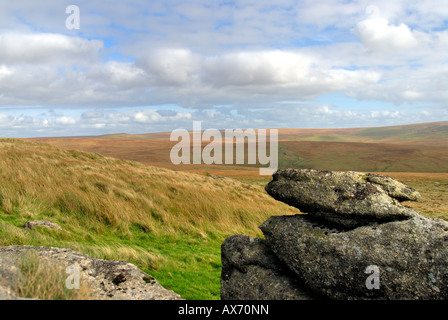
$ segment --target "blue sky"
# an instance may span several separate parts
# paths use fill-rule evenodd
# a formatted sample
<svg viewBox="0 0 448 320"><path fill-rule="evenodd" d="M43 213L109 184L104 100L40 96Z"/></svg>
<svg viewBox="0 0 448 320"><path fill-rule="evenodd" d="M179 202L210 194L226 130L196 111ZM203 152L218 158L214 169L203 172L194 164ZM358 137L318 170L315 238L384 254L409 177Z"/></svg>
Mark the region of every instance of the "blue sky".
<svg viewBox="0 0 448 320"><path fill-rule="evenodd" d="M5 1L0 1L0 136L10 137L92 135L121 132L134 133L169 131L180 128L191 129L193 121L203 121L202 128L277 128L284 127L307 128L364 127L448 120L448 29L448 7L446 0L390 1L303 0L189 1L154 1L136 0L121 2L98 0L47 0L41 1L25 0ZM70 30L66 26L68 5L76 5L80 11L80 29Z"/></svg>

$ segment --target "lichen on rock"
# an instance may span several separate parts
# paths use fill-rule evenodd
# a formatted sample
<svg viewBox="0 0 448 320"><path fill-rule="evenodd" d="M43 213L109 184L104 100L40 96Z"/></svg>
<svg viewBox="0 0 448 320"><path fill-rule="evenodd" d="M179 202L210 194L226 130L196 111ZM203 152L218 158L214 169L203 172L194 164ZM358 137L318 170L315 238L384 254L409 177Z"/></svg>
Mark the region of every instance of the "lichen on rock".
<svg viewBox="0 0 448 320"><path fill-rule="evenodd" d="M420 194L411 188L389 177L362 173L350 171L346 172L337 172L306 169L286 169L277 171L273 176L273 180L266 185L265 189L273 198L291 205L321 221L347 228L351 228L375 222L383 222L401 220L418 216L418 212L402 205L399 201L419 199Z"/></svg>

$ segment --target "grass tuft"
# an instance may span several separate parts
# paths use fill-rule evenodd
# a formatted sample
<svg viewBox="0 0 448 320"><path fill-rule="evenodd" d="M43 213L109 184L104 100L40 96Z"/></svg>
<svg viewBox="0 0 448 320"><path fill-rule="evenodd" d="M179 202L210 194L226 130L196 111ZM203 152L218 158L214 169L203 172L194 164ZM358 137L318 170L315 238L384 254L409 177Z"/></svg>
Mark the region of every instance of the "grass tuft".
<svg viewBox="0 0 448 320"><path fill-rule="evenodd" d="M79 289L68 289L66 285L67 274L65 273L65 269L40 258L38 254L33 250L29 250L19 258L18 264L19 272L18 276L16 280L17 296L27 298L46 300L91 300L95 298L92 290L89 286L87 282L81 280Z"/></svg>

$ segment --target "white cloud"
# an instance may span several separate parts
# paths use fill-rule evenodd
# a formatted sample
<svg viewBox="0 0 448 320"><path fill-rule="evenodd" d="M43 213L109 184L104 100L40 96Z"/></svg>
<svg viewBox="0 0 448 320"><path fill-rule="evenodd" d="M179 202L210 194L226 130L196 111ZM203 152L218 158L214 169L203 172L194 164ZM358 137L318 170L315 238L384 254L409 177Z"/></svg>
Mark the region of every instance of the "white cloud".
<svg viewBox="0 0 448 320"><path fill-rule="evenodd" d="M403 24L397 25L390 25L387 19L382 18L378 18L369 18L358 23L356 27L355 31L360 37L362 41L367 47L373 51L389 51L409 49L418 46L418 41L417 39L407 25Z"/></svg>
<svg viewBox="0 0 448 320"><path fill-rule="evenodd" d="M406 90L401 93L402 97L407 100L416 100L422 96L423 95L419 92L411 90Z"/></svg>
<svg viewBox="0 0 448 320"><path fill-rule="evenodd" d="M12 68L5 65L0 65L0 79L2 79L4 77L10 76L15 71Z"/></svg>
<svg viewBox="0 0 448 320"><path fill-rule="evenodd" d="M56 124L69 125L71 125L76 124L77 120L71 117L67 117L63 116L64 117L59 117L54 120Z"/></svg>
<svg viewBox="0 0 448 320"><path fill-rule="evenodd" d="M136 63L138 66L143 68L148 74L156 85L180 85L187 84L195 80L197 76L196 72L198 71L198 58L188 49L179 48L181 49L159 49L140 56Z"/></svg>
<svg viewBox="0 0 448 320"><path fill-rule="evenodd" d="M95 40L88 40L77 37L70 37L62 34L46 33L4 33L0 35L0 60L2 63L13 64L66 64L74 63L83 64L96 60L99 50L103 48L103 42Z"/></svg>
<svg viewBox="0 0 448 320"><path fill-rule="evenodd" d="M258 104L256 96L262 96L261 102L274 101L287 97L293 96L303 99L311 99L319 94L327 94L338 90L355 89L378 81L382 77L377 71L354 70L346 70L342 68L335 68L320 61L308 53L304 54L297 50L262 50L240 51L218 55L206 56L194 53L186 49L166 49L137 58L137 65L145 69L151 79L151 85L155 96L159 93L168 95L176 103L182 104L194 97L198 100L206 101L210 104L226 104L235 101L252 101L253 107Z"/></svg>
<svg viewBox="0 0 448 320"><path fill-rule="evenodd" d="M207 79L216 86L261 85L296 85L305 81L309 75L312 62L311 58L300 54L286 51L274 50L269 50L265 51L243 51L219 56L207 57L204 62L204 69Z"/></svg>
<svg viewBox="0 0 448 320"><path fill-rule="evenodd" d="M143 123L147 122L149 119L149 117L142 112L137 112L134 116L134 121L138 122Z"/></svg>
<svg viewBox="0 0 448 320"><path fill-rule="evenodd" d="M148 83L148 75L143 70L139 68L133 63L125 62L109 61L105 63L93 65L86 73L86 77L99 83L102 84L112 85L122 89L129 88L134 88L144 86Z"/></svg>

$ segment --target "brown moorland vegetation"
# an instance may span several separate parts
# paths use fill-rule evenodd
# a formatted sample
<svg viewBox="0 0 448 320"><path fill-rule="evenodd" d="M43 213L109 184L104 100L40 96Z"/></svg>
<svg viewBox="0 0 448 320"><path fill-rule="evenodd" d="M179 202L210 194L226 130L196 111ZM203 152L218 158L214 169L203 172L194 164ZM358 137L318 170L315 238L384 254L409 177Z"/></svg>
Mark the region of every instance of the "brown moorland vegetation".
<svg viewBox="0 0 448 320"><path fill-rule="evenodd" d="M383 172L448 172L448 122L438 122L411 125L376 128L330 129L279 129L279 168L291 167L321 169L329 170ZM214 174L218 171L238 171L242 176L246 175L245 171L257 171L253 165L173 165L170 160L170 150L177 142L170 141L170 133L138 134L137 135L119 134L91 137L57 138L36 138L32 140L50 144L67 149L73 149L96 153L121 159L137 161L149 165L183 171L202 172L206 171ZM203 142L202 147L209 143Z"/></svg>

